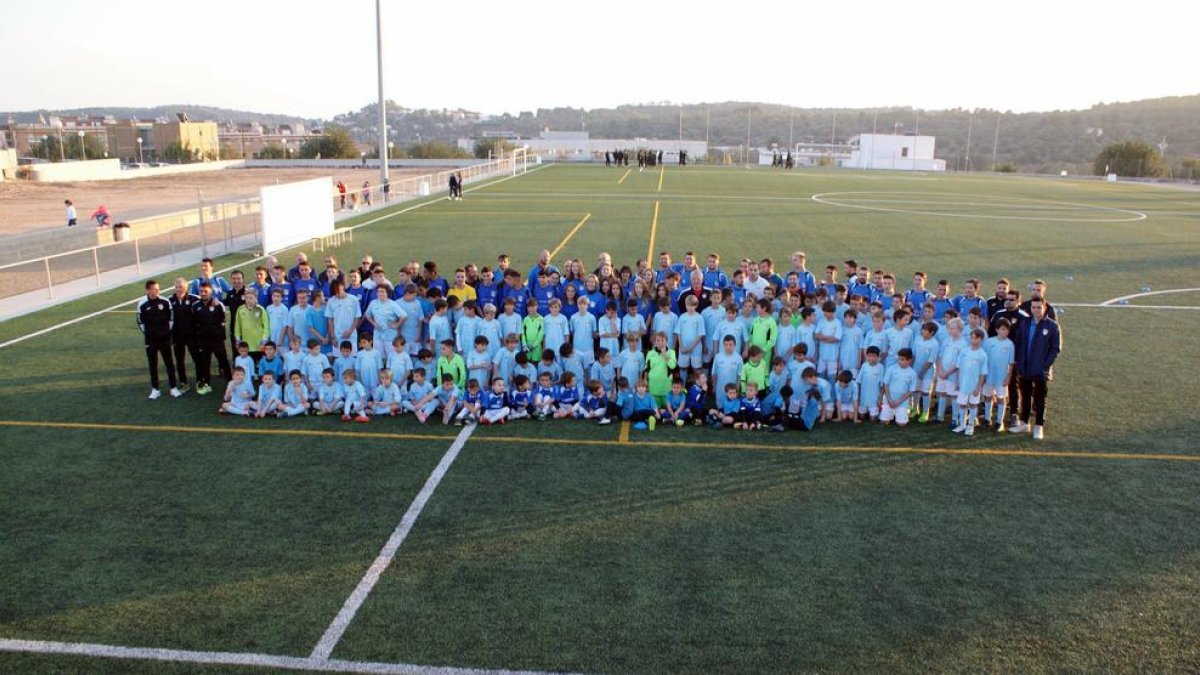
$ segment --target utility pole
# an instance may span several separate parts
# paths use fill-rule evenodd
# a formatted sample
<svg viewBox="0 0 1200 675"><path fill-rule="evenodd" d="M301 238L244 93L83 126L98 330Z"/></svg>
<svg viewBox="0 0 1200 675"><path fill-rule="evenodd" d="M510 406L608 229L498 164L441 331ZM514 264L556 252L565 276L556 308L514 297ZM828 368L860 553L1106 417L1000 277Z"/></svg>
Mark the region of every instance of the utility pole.
<svg viewBox="0 0 1200 675"><path fill-rule="evenodd" d="M384 94L383 57L383 40L381 0L376 0L377 54L378 95L379 103L379 117L378 152L380 159L380 190L388 182L388 163L386 102Z"/></svg>
<svg viewBox="0 0 1200 675"><path fill-rule="evenodd" d="M969 113L968 126L968 130L966 144L965 170L969 172L970 170L970 151L973 120L973 111Z"/></svg>
<svg viewBox="0 0 1200 675"><path fill-rule="evenodd" d="M998 144L998 138L1000 119L1000 114L998 112L997 116L994 137L991 167L993 173L996 169L996 164Z"/></svg>
<svg viewBox="0 0 1200 675"><path fill-rule="evenodd" d="M751 119L752 107L748 107L747 112L747 135L745 156L744 160L747 167L749 166L750 138L751 138Z"/></svg>

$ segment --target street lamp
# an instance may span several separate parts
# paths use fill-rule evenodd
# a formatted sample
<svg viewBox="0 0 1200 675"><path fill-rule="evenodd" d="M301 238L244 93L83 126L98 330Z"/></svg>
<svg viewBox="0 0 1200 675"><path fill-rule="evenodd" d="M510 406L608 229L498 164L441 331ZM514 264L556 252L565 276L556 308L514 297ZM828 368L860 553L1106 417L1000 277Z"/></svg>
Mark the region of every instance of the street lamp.
<svg viewBox="0 0 1200 675"><path fill-rule="evenodd" d="M139 135L136 140L138 151L139 164L143 164L143 150L142 152L143 144L143 140Z"/></svg>
<svg viewBox="0 0 1200 675"><path fill-rule="evenodd" d="M389 141L388 140L387 144L388 150L387 154L388 156L389 161L393 153L394 143L395 142Z"/></svg>
<svg viewBox="0 0 1200 675"><path fill-rule="evenodd" d="M81 152L81 156L82 160L87 161L86 150L84 145L84 141L85 133L82 129L78 131L78 136L80 140Z"/></svg>
<svg viewBox="0 0 1200 675"><path fill-rule="evenodd" d="M46 157L46 161L50 163L49 155L48 138L48 134L43 134L41 138L42 138L43 147L45 151Z"/></svg>

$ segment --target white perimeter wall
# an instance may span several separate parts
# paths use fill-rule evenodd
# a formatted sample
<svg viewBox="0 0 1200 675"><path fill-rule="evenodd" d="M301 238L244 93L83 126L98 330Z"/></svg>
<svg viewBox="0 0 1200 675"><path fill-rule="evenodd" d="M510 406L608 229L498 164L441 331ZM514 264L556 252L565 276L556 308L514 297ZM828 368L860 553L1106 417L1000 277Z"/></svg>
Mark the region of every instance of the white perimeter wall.
<svg viewBox="0 0 1200 675"><path fill-rule="evenodd" d="M329 233L334 230L333 193L333 181L331 177L308 180L264 187L260 189L261 207L262 239L264 254L269 254Z"/></svg>

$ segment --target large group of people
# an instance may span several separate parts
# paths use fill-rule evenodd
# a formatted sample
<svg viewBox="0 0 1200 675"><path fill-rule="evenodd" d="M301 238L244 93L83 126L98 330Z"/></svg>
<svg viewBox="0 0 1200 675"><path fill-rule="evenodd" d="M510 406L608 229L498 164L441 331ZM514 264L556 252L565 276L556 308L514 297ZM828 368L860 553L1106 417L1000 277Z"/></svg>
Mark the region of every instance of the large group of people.
<svg viewBox="0 0 1200 675"><path fill-rule="evenodd" d="M229 415L275 416L334 415L348 421L412 414L421 424L438 417L445 424L498 424L520 419L624 420L637 429L691 425L752 430L808 430L821 423L947 424L957 433L973 435L980 426L1043 437L1047 387L1063 338L1042 280L1032 282L1028 299L1006 279L998 280L993 297L982 296L978 279L966 279L954 295L950 283L916 271L903 291L892 273L851 260L810 272L804 252L792 253L788 271L779 273L772 259L743 259L729 272L715 253L703 261L689 251L676 263L668 252L620 268L603 252L590 273L577 258L555 266L545 250L525 275L500 254L493 266L463 265L444 278L436 261L403 263L391 278L383 263L366 254L358 266L343 270L332 255L317 270L302 252L291 269L276 261L220 278L206 258L195 279L176 279L168 296L151 280L137 311L151 374L151 399L161 398L158 361L164 360L172 397L190 390L186 359L192 359L197 395L210 395L213 358L225 387L219 409Z"/></svg>

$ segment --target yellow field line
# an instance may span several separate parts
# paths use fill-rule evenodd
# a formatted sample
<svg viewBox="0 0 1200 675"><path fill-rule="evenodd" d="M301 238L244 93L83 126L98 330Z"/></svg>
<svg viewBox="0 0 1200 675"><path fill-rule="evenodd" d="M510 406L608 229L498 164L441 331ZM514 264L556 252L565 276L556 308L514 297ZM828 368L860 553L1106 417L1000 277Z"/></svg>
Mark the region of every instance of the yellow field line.
<svg viewBox="0 0 1200 675"><path fill-rule="evenodd" d="M525 210L521 211L477 210L462 210L448 209L441 211L430 210L427 213L431 215L452 215L457 217L477 215L535 215L556 216L560 217L567 216L573 217L578 215L578 212ZM529 200L532 202L541 200Z"/></svg>
<svg viewBox="0 0 1200 675"><path fill-rule="evenodd" d="M656 233L660 206L660 202L656 201L654 207L649 243L648 252L646 259L648 261L654 261L654 253Z"/></svg>
<svg viewBox="0 0 1200 675"><path fill-rule="evenodd" d="M664 178L665 176L665 164L660 165L660 175L658 183L657 192L662 192Z"/></svg>
<svg viewBox="0 0 1200 675"><path fill-rule="evenodd" d="M632 173L632 169L627 169L627 170L623 175L617 182L618 184L622 184L626 179Z"/></svg>
<svg viewBox="0 0 1200 675"><path fill-rule="evenodd" d="M832 446L786 445L774 446L749 443L670 441L654 440L646 436L639 436L635 444L646 447L694 449L739 450L804 453L899 454L990 457L1019 457L1146 461L1200 462L1200 454L1128 453L1089 451L1045 451L1017 449ZM432 434L350 431L345 428L335 430L238 428L223 427L60 422L0 420L0 427L21 427L47 429L73 429L169 433L358 438L447 441L454 437L450 434ZM472 439L489 442L553 445L621 446L628 443L628 423L623 421L620 436L617 440L486 435Z"/></svg>
<svg viewBox="0 0 1200 675"><path fill-rule="evenodd" d="M565 237L550 253L550 259L554 258L577 232L590 218L592 214L588 212L568 233Z"/></svg>

